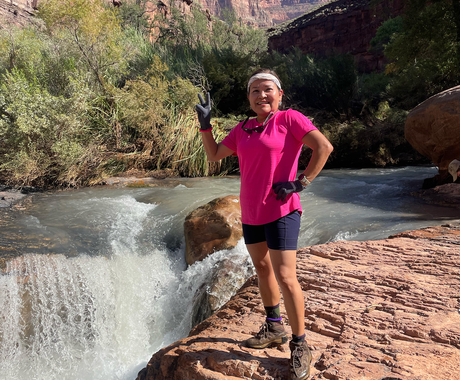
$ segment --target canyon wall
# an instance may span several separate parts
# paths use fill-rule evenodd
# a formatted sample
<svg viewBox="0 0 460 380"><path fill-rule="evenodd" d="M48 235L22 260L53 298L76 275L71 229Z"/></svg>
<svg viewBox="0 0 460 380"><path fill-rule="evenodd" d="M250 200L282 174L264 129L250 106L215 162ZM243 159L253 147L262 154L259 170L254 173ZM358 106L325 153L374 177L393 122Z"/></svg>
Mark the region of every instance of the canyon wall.
<svg viewBox="0 0 460 380"><path fill-rule="evenodd" d="M233 10L240 22L258 28L271 27L299 16L317 7L329 2L331 0L250 0L246 1L238 0L172 0L168 1L153 1L148 4L149 11L163 10L173 5L186 13L194 3L201 5L201 7L212 15L221 18L224 10ZM0 0L0 22L5 19L18 25L23 25L27 23L40 0ZM128 0L106 0L116 5Z"/></svg>
<svg viewBox="0 0 460 380"><path fill-rule="evenodd" d="M398 16L403 12L404 0L383 0L371 7L371 0L338 0L281 26L269 29L269 48L281 52L286 52L293 46L300 48L304 54L313 54L321 57L325 57L334 54L344 54L349 53L354 56L360 72L369 72L383 69L385 62L382 51L369 52L370 42L380 25L386 20Z"/></svg>
<svg viewBox="0 0 460 380"><path fill-rule="evenodd" d="M354 56L361 72L370 72L384 69L385 61L382 51L369 52L370 42L380 25L387 19L401 14L403 10L404 0L383 0L372 6L370 0L340 0L330 3L326 0L250 0L246 1L236 0L171 0L170 4L160 1L149 4L149 13L153 14L160 11L167 14L172 4L186 14L194 3L199 4L208 13L217 17L221 17L225 9L235 11L239 22L259 28L268 26L269 42L269 48L281 52L286 52L293 46L299 47L305 54L313 54L323 57L333 54L342 54L349 53ZM24 25L30 20L36 7L40 0L0 0L0 23L5 19L18 25ZM106 0L119 5L121 1ZM315 11L310 11L319 6Z"/></svg>
<svg viewBox="0 0 460 380"><path fill-rule="evenodd" d="M295 18L317 7L327 3L331 0L250 0L246 1L236 0L196 0L196 3L200 4L204 9L208 9L211 14L219 17L224 9L234 10L243 23L257 27L270 27Z"/></svg>
<svg viewBox="0 0 460 380"><path fill-rule="evenodd" d="M6 20L6 23L14 24L19 26L23 26L29 23L33 15L35 9L39 0L0 0L0 27Z"/></svg>

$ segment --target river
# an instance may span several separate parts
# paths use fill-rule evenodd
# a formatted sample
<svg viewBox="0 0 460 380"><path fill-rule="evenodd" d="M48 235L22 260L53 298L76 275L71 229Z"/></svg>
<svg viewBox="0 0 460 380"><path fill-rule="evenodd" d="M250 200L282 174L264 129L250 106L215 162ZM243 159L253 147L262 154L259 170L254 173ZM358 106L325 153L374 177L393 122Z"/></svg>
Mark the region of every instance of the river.
<svg viewBox="0 0 460 380"><path fill-rule="evenodd" d="M234 281L241 282L254 272L242 240L233 250L219 252L187 268L184 257L183 221L189 212L217 197L239 193L239 180L236 176L227 178L173 179L163 181L161 186L140 188L91 188L38 195L26 210L3 222L0 237L4 255L10 254L8 247L19 257L8 261L0 280L0 379L16 380L98 380L134 380L155 351L187 335L192 326L193 302L199 290L208 283L217 265L226 257L245 269ZM423 179L437 174L433 167L406 167L389 169L326 170L300 195L304 210L298 247L340 240L372 240L385 238L394 233L434 225L459 218L458 210L427 204L409 194L420 189ZM220 294L224 303L232 294Z"/></svg>

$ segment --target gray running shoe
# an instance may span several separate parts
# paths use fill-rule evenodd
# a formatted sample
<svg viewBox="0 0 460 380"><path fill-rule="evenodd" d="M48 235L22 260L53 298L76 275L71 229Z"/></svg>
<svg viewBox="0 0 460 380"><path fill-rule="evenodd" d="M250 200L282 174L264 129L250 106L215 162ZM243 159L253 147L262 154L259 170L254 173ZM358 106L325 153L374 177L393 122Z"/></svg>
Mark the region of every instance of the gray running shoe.
<svg viewBox="0 0 460 380"><path fill-rule="evenodd" d="M262 326L259 332L252 338L246 340L246 345L247 347L260 349L265 348L271 345L279 345L287 342L288 339L283 324L279 323L273 323L269 321L265 321Z"/></svg>
<svg viewBox="0 0 460 380"><path fill-rule="evenodd" d="M306 341L295 343L292 341L290 341L289 346L291 351L290 366L290 380L304 380L308 378L310 374L310 367L312 356L309 348Z"/></svg>

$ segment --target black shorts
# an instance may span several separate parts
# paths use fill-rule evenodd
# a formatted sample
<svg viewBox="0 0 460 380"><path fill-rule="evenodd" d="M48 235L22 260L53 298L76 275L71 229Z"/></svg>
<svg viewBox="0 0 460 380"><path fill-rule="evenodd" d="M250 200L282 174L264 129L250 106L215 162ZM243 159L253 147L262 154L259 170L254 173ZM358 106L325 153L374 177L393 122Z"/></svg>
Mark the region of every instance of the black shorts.
<svg viewBox="0 0 460 380"><path fill-rule="evenodd" d="M300 227L300 223L301 215L297 209L289 214L274 221L263 225L252 225L244 224L242 225L244 238L246 244L254 244L266 241L268 248L275 250L297 250L297 245Z"/></svg>

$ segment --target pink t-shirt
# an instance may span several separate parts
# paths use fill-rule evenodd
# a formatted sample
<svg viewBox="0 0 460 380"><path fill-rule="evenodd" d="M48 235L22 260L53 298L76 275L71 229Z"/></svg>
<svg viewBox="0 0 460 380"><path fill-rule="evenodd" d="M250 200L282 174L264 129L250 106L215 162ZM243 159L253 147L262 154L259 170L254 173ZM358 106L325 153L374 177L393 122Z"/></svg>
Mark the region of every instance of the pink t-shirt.
<svg viewBox="0 0 460 380"><path fill-rule="evenodd" d="M272 188L273 183L296 180L298 161L303 143L300 141L309 132L317 129L306 116L297 111L290 109L286 111L279 111L270 119L262 133L255 133L249 134L242 129L240 123L223 139L222 144L232 150L238 155L241 179L240 201L242 213L242 224L259 225L272 222L296 210L302 211L298 193L289 194L284 201L276 200L276 195ZM254 128L260 125L255 118L246 123L245 128Z"/></svg>

